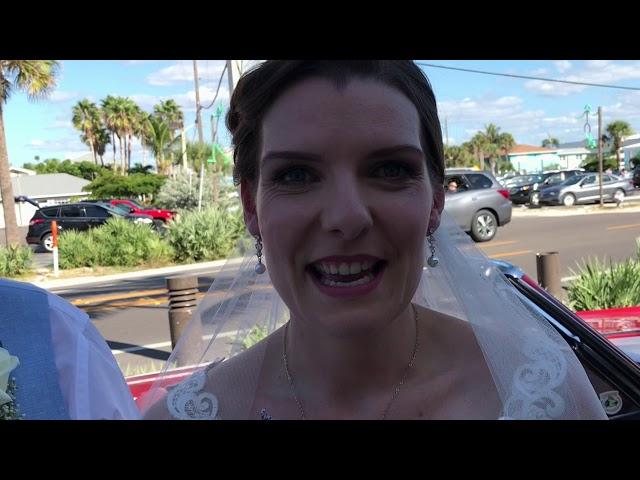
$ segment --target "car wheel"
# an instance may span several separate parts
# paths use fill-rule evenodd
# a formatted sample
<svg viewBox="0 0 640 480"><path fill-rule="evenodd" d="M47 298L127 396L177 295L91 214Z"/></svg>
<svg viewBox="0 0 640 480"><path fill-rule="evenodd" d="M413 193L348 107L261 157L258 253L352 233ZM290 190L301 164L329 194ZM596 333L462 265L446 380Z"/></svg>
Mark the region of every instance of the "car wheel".
<svg viewBox="0 0 640 480"><path fill-rule="evenodd" d="M474 216L472 220L471 233L472 238L477 242L483 242L491 240L495 235L498 227L496 218L494 214L487 210L479 210Z"/></svg>
<svg viewBox="0 0 640 480"><path fill-rule="evenodd" d="M572 194L568 194L564 196L562 200L563 205L564 205L568 207L572 206L575 204L576 200L575 196Z"/></svg>
<svg viewBox="0 0 640 480"><path fill-rule="evenodd" d="M535 206L539 206L539 201L540 197L539 196L539 192L533 192L530 197L530 205Z"/></svg>
<svg viewBox="0 0 640 480"><path fill-rule="evenodd" d="M41 242L42 247L48 252L53 252L53 236L51 233L47 233L42 237Z"/></svg>
<svg viewBox="0 0 640 480"><path fill-rule="evenodd" d="M613 196L613 200L614 199L616 203L621 203L623 202L625 198L625 194L624 190L620 189L616 190Z"/></svg>

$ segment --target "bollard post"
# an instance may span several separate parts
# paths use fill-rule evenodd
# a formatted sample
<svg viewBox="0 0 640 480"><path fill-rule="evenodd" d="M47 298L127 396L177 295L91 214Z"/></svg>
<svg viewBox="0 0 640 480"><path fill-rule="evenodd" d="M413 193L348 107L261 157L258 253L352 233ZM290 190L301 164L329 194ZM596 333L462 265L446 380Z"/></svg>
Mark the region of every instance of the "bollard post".
<svg viewBox="0 0 640 480"><path fill-rule="evenodd" d="M53 220L51 223L52 234L53 262L53 272L54 276L59 277L59 262L58 239L58 228L57 221Z"/></svg>
<svg viewBox="0 0 640 480"><path fill-rule="evenodd" d="M180 276L170 277L166 279L166 283L169 297L169 320L172 349L174 349L182 333L186 328L196 307L197 301L196 295L198 292L198 277L194 275L188 275L186 276Z"/></svg>
<svg viewBox="0 0 640 480"><path fill-rule="evenodd" d="M539 284L548 292L557 298L561 298L563 293L561 285L560 268L559 256L558 252L544 252L536 254L537 278Z"/></svg>

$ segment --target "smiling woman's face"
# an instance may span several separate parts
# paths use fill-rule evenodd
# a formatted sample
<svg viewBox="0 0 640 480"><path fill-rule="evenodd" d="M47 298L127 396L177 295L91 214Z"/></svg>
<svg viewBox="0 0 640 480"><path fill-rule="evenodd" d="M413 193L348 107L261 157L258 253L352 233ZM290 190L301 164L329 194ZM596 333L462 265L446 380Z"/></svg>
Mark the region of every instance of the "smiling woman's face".
<svg viewBox="0 0 640 480"><path fill-rule="evenodd" d="M437 226L441 207L434 209L434 193L427 171L418 112L409 99L396 89L374 80L351 79L342 90L329 80L312 78L295 85L283 93L268 110L262 125L259 178L256 186L242 185L246 220L251 232L262 236L266 261L273 284L295 317L339 335L380 328L397 316L409 303L417 287L423 269L424 243L428 228Z"/></svg>

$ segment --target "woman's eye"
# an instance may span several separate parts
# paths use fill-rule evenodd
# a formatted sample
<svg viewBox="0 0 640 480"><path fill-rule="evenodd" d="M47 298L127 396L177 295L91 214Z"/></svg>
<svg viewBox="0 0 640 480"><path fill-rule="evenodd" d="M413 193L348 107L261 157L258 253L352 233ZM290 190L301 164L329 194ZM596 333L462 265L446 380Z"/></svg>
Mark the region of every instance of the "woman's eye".
<svg viewBox="0 0 640 480"><path fill-rule="evenodd" d="M288 169L276 175L276 182L286 185L298 185L307 183L313 180L313 176L308 170L303 168L296 167Z"/></svg>
<svg viewBox="0 0 640 480"><path fill-rule="evenodd" d="M387 163L375 169L374 176L384 179L393 179L404 178L410 176L410 172L404 166L397 163Z"/></svg>

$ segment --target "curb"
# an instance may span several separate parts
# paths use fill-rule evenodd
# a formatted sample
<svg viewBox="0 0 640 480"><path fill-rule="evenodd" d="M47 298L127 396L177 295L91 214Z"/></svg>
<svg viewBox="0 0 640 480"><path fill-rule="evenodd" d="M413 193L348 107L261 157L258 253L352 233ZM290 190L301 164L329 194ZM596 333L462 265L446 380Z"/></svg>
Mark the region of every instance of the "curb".
<svg viewBox="0 0 640 480"><path fill-rule="evenodd" d="M80 277L65 279L59 279L40 281L37 280L28 282L40 288L51 290L77 286L80 285L84 286L121 280L127 280L157 276L177 274L185 272L219 268L227 264L242 264L243 258L238 257L231 259L224 259L215 261L167 267L114 274L109 275Z"/></svg>

